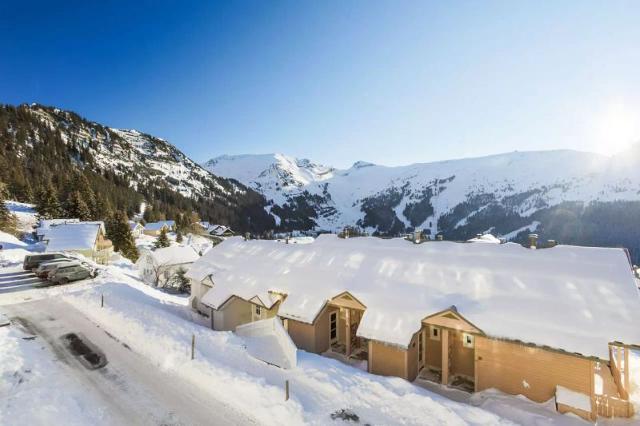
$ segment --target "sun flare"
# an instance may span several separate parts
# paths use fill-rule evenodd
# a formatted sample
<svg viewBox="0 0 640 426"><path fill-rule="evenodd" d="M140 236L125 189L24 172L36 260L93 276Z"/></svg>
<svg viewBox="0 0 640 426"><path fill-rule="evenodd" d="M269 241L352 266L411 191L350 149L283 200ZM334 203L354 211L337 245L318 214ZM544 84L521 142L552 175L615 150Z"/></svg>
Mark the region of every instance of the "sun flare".
<svg viewBox="0 0 640 426"><path fill-rule="evenodd" d="M623 103L618 102L608 105L601 114L597 122L598 144L597 150L605 154L612 155L617 154L628 149L635 143L640 142L640 112Z"/></svg>

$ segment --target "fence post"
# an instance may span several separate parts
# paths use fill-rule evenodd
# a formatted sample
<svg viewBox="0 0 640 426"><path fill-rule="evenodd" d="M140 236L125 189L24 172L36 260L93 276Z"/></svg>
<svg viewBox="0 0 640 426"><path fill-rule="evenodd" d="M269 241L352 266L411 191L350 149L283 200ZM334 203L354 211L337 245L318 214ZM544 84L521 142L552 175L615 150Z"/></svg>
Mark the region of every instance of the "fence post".
<svg viewBox="0 0 640 426"><path fill-rule="evenodd" d="M191 360L195 359L194 358L195 340L195 334L192 334L191 351Z"/></svg>
<svg viewBox="0 0 640 426"><path fill-rule="evenodd" d="M101 294L101 307L104 307L104 294Z"/></svg>
<svg viewBox="0 0 640 426"><path fill-rule="evenodd" d="M289 380L286 380L285 383L285 401L288 401L289 399Z"/></svg>

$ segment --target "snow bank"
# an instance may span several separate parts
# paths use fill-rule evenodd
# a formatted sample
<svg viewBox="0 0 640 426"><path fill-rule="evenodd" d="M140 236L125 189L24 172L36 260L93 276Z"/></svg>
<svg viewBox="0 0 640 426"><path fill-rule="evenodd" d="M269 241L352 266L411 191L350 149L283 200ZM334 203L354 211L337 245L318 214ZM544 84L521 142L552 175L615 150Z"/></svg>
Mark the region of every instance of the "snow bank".
<svg viewBox="0 0 640 426"><path fill-rule="evenodd" d="M0 327L0 392L0 425L28 425L32 426L49 425L58 421L70 426L99 425L111 425L115 422L106 408L75 380L67 375L60 363L49 351L42 350L42 344L38 339L24 340L25 335L13 326Z"/></svg>
<svg viewBox="0 0 640 426"><path fill-rule="evenodd" d="M500 239L497 238L491 234L484 234L477 237L468 240L468 242L475 243L488 243L499 244L501 243Z"/></svg>
<svg viewBox="0 0 640 426"><path fill-rule="evenodd" d="M264 240L228 239L215 247L192 265L187 275L199 281L211 274L215 285L206 295L207 303L216 308L234 294L248 301L257 295L263 303L271 300L269 290L288 295L278 310L281 316L311 323L327 300L347 290L367 307L356 335L406 347L414 333L420 329L422 318L455 306L459 313L490 336L515 339L592 356L608 359L608 342L640 343L640 298L626 253L623 249L561 246L540 250L529 250L517 244L474 244L446 242L409 243L401 239L388 240L369 237L340 239L333 235L321 235L312 244L290 245Z"/></svg>
<svg viewBox="0 0 640 426"><path fill-rule="evenodd" d="M253 322L236 327L236 334L244 338L248 353L256 358L271 364L287 369L294 368L297 362L297 348L288 333L284 328L281 322L276 316L272 318Z"/></svg>
<svg viewBox="0 0 640 426"><path fill-rule="evenodd" d="M15 236L2 231L0 231L0 243L3 247L3 250L17 248L24 248L28 245L16 237Z"/></svg>
<svg viewBox="0 0 640 426"><path fill-rule="evenodd" d="M556 388L556 395L555 393L556 402L570 407L579 409L587 412L591 412L591 400L589 395L583 394L558 385Z"/></svg>
<svg viewBox="0 0 640 426"><path fill-rule="evenodd" d="M488 389L481 392L475 393L470 397L470 404L477 406L501 416L522 426L587 426L592 424L572 414L562 414L557 412L555 404L554 398L542 403L537 403L530 400L522 395L509 395L495 389Z"/></svg>
<svg viewBox="0 0 640 426"><path fill-rule="evenodd" d="M3 248L0 251L0 266L7 267L15 265L23 262L24 256L30 253L30 246L25 243L14 236L10 234L0 231L0 244Z"/></svg>
<svg viewBox="0 0 640 426"><path fill-rule="evenodd" d="M379 377L358 370L334 360L300 351L298 359L298 369L284 370L255 359L247 354L243 339L229 332L216 332L183 319L188 307L172 306L126 285L109 282L89 290L65 295L65 299L110 333L153 362L160 368L178 375L192 382L199 391L206 392L214 398L244 412L252 414L260 423L277 425L326 424L330 421L330 413L347 408L357 413L363 423L381 424L450 425L493 425L509 423L497 416L480 409L448 400L398 378ZM284 380L291 382L291 400L284 402ZM195 361L190 360L191 335L196 335ZM105 308L99 307L101 293L105 295Z"/></svg>

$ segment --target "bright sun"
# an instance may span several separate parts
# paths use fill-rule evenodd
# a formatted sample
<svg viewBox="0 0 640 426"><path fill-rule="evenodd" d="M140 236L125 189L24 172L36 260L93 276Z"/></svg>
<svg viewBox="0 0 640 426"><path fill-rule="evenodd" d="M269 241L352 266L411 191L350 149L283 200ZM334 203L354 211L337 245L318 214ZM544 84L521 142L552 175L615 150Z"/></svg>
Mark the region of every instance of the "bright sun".
<svg viewBox="0 0 640 426"><path fill-rule="evenodd" d="M623 103L617 103L609 104L601 114L597 121L598 151L607 154L611 155L619 153L627 149L635 143L640 141L640 113L636 110L631 108Z"/></svg>

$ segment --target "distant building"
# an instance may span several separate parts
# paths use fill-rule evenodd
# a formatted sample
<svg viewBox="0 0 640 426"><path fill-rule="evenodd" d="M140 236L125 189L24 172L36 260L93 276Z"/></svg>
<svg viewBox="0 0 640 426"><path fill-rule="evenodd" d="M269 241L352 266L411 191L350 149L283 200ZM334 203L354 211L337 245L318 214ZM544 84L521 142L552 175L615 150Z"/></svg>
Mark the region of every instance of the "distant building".
<svg viewBox="0 0 640 426"><path fill-rule="evenodd" d="M216 224L212 224L207 221L202 221L197 223L202 229L205 234L216 237L230 237L236 234L234 232L230 227L223 225Z"/></svg>
<svg viewBox="0 0 640 426"><path fill-rule="evenodd" d="M46 244L46 252L57 252L62 251L73 252L84 255L98 263L106 264L113 252L113 246L111 241L106 238L104 223L100 221L93 222L73 222L58 224L49 228L43 235L43 240Z"/></svg>
<svg viewBox="0 0 640 426"><path fill-rule="evenodd" d="M144 227L143 234L151 236L159 236L163 228L168 232L175 230L175 221L171 220L166 221L162 221L154 222L147 223Z"/></svg>
<svg viewBox="0 0 640 426"><path fill-rule="evenodd" d="M160 248L153 251L146 250L141 252L140 256L136 264L141 278L147 283L156 286L163 286L175 276L176 272L180 269L187 271L192 264L201 257L192 247L172 246L173 247Z"/></svg>
<svg viewBox="0 0 640 426"><path fill-rule="evenodd" d="M234 235L234 231L230 228L226 226L222 225L209 225L211 226L207 229L207 233L210 235L218 237L230 237Z"/></svg>
<svg viewBox="0 0 640 426"><path fill-rule="evenodd" d="M592 421L598 417L631 417L629 359L631 349L640 349L640 297L625 249L556 245L536 250L512 243L494 244L429 241L415 244L402 239L381 239L368 237L341 239L333 235L320 235L312 244L294 245L266 240L226 239L194 263L187 274L191 281L191 306L212 317L215 330L235 330L239 325L278 316L298 348L364 364L371 373L413 380L420 378L473 392L493 388L541 402L554 398L559 412L570 412Z"/></svg>
<svg viewBox="0 0 640 426"><path fill-rule="evenodd" d="M129 224L132 235L134 238L138 238L143 234L145 227L139 222L133 221L129 221Z"/></svg>

